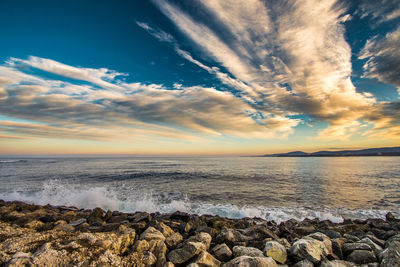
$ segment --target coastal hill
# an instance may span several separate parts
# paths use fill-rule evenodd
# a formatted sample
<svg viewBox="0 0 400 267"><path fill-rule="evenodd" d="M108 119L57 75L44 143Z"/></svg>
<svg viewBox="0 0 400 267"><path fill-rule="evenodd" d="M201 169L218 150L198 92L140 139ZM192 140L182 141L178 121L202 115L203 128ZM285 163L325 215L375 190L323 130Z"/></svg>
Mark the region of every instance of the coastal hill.
<svg viewBox="0 0 400 267"><path fill-rule="evenodd" d="M373 148L358 150L353 150L331 151L320 151L311 153L307 153L302 151L295 151L286 153L272 154L263 155L262 157L333 157L356 156L400 156L400 147L387 147L383 148Z"/></svg>

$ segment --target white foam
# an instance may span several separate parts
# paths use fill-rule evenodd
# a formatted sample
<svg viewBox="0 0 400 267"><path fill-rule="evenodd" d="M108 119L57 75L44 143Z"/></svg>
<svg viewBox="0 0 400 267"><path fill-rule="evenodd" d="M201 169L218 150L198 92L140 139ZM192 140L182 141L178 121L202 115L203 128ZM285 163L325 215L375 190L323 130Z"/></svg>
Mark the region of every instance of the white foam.
<svg viewBox="0 0 400 267"><path fill-rule="evenodd" d="M201 215L204 214L217 215L230 218L257 217L268 220L273 220L278 223L290 219L302 220L306 218L318 218L322 220L329 220L333 222L341 222L345 218L357 218L361 219L372 218L383 218L388 211L382 210L351 210L345 209L323 208L291 207L239 206L228 204L214 204L193 202L189 200L187 196L182 195L177 200L176 195L172 198L164 197L169 194L157 194L153 192L129 191L124 193L120 190L114 188L99 186L67 185L58 180L52 180L44 183L42 188L34 192L30 191L17 191L0 194L0 198L9 201L16 200L43 205L47 204L58 205L75 206L81 208L91 208L100 207L107 210L117 210L125 212L145 211L150 212L170 213L178 210Z"/></svg>

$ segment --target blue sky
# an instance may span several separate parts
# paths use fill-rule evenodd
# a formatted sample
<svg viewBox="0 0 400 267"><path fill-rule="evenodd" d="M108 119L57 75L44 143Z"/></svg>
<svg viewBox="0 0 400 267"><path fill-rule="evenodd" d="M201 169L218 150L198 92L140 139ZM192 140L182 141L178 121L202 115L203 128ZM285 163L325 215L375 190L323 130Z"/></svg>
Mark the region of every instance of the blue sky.
<svg viewBox="0 0 400 267"><path fill-rule="evenodd" d="M213 1L209 0L183 1L162 0L146 1L17 1L1 0L0 8L0 154L81 154L232 154L246 155L302 149L308 151L333 148L357 148L398 145L400 138L400 106L399 102L400 74L400 7L399 1L318 1L310 0L288 1Z"/></svg>

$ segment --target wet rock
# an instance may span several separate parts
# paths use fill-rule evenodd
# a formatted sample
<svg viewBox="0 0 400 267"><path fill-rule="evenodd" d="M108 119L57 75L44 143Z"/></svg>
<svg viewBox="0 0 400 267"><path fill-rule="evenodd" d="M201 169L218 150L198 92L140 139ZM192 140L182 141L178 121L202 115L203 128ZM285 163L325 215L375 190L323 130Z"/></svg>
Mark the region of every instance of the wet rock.
<svg viewBox="0 0 400 267"><path fill-rule="evenodd" d="M278 266L274 260L270 257L255 257L245 256L241 256L236 258L235 258L230 261L229 262L222 265L222 267L242 267L246 266L253 267L276 267Z"/></svg>
<svg viewBox="0 0 400 267"><path fill-rule="evenodd" d="M375 262L377 261L376 257L372 251L366 250L354 250L347 256L346 260L349 261L353 262L357 264L362 264Z"/></svg>
<svg viewBox="0 0 400 267"><path fill-rule="evenodd" d="M332 250L333 254L337 256L340 259L344 259L342 248L343 244L347 241L346 240L345 238L336 238L331 240L332 244Z"/></svg>
<svg viewBox="0 0 400 267"><path fill-rule="evenodd" d="M396 219L394 215L390 212L388 212L385 217L387 222L391 222L396 221Z"/></svg>
<svg viewBox="0 0 400 267"><path fill-rule="evenodd" d="M322 232L330 238L330 239L341 238L342 238L342 235L338 232L334 230L325 230Z"/></svg>
<svg viewBox="0 0 400 267"><path fill-rule="evenodd" d="M184 263L192 258L197 255L206 250L206 246L203 243L199 242L185 242L181 247L171 251L167 256L170 261L175 264L180 264Z"/></svg>
<svg viewBox="0 0 400 267"><path fill-rule="evenodd" d="M255 257L262 257L264 256L262 251L258 249L253 247L235 246L233 248L233 253L234 257L246 256Z"/></svg>
<svg viewBox="0 0 400 267"><path fill-rule="evenodd" d="M212 250L212 251L218 260L222 261L226 261L232 258L232 252L230 248L224 243L222 244L216 245Z"/></svg>
<svg viewBox="0 0 400 267"><path fill-rule="evenodd" d="M170 219L180 220L183 221L188 222L190 217L190 214L183 212L177 211L175 212L170 215Z"/></svg>
<svg viewBox="0 0 400 267"><path fill-rule="evenodd" d="M197 257L194 261L198 266L203 267L216 267L221 265L221 262L212 256L212 255L205 251L202 251Z"/></svg>
<svg viewBox="0 0 400 267"><path fill-rule="evenodd" d="M175 265L171 262L166 262L163 267L175 267Z"/></svg>
<svg viewBox="0 0 400 267"><path fill-rule="evenodd" d="M107 222L110 223L122 223L126 222L126 223L130 222L128 220L128 216L125 214L120 214L122 215L113 216L109 219L108 220Z"/></svg>
<svg viewBox="0 0 400 267"><path fill-rule="evenodd" d="M281 244L276 241L269 241L265 243L265 246L263 251L264 255L268 257L268 256L273 258L276 262L283 264L285 263L287 259L287 255L286 248Z"/></svg>
<svg viewBox="0 0 400 267"><path fill-rule="evenodd" d="M306 236L306 238L312 238L316 240L321 241L323 244L323 256L333 255L332 254L332 243L329 237L322 233L318 232Z"/></svg>
<svg viewBox="0 0 400 267"><path fill-rule="evenodd" d="M149 240L158 239L164 241L165 241L165 236L159 231L153 227L149 226L140 236L140 239L143 239L149 241Z"/></svg>
<svg viewBox="0 0 400 267"><path fill-rule="evenodd" d="M380 255L381 259L381 267L398 266L400 266L400 241L393 241L389 242L386 249L384 249Z"/></svg>
<svg viewBox="0 0 400 267"><path fill-rule="evenodd" d="M381 254L380 253L383 249L382 247L372 241L370 238L366 237L362 239L361 240L360 242L364 243L370 246L373 251L374 251L375 255Z"/></svg>
<svg viewBox="0 0 400 267"><path fill-rule="evenodd" d="M137 223L141 222L145 222L146 223L150 222L152 218L150 214L146 212L138 212L132 215L127 217L127 219L131 222Z"/></svg>
<svg viewBox="0 0 400 267"><path fill-rule="evenodd" d="M352 242L359 242L360 240L361 239L353 235L349 234L348 235L347 233L343 235L343 237Z"/></svg>
<svg viewBox="0 0 400 267"><path fill-rule="evenodd" d="M53 228L54 230L59 231L71 232L75 231L75 228L72 226L68 224L62 224L64 223L60 224L59 224Z"/></svg>
<svg viewBox="0 0 400 267"><path fill-rule="evenodd" d="M326 260L322 262L321 263L320 267L356 267L357 265L351 262L347 261L340 260L336 260L328 261Z"/></svg>
<svg viewBox="0 0 400 267"><path fill-rule="evenodd" d="M289 252L291 256L299 261L305 259L309 260L313 263L317 263L321 261L324 251L324 246L322 242L321 241L310 238L311 239L301 239L295 242L289 251Z"/></svg>
<svg viewBox="0 0 400 267"><path fill-rule="evenodd" d="M246 245L249 240L249 238L237 230L233 229L229 229L231 230L222 230L222 231L216 238L217 243L225 243L229 246L231 247L238 244L242 244Z"/></svg>

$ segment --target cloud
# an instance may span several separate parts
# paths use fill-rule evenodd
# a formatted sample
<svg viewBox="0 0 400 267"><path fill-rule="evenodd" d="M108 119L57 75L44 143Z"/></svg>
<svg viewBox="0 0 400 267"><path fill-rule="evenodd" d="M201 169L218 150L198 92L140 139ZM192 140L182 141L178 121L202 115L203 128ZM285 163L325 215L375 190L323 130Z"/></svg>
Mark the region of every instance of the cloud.
<svg viewBox="0 0 400 267"><path fill-rule="evenodd" d="M363 67L364 72L363 77L366 78L375 78L384 83L392 84L398 87L400 94L400 26L392 32L390 32L383 36L375 36L367 41L364 47L359 54L359 59L367 59Z"/></svg>
<svg viewBox="0 0 400 267"><path fill-rule="evenodd" d="M170 34L166 32L159 29L155 29L148 24L149 23L141 22L137 21L136 24L140 27L147 31L149 33L154 37L158 39L159 41L166 42L170 43L175 42L175 38Z"/></svg>
<svg viewBox="0 0 400 267"><path fill-rule="evenodd" d="M22 138L64 138L97 140L144 139L151 135L166 138L175 138L180 140L199 141L204 136L220 136L229 135L250 138L284 138L290 134L299 121L268 113L262 113L232 93L219 91L212 87L193 86L189 87L176 83L172 90L159 84L128 83L117 78L119 73L106 69L92 69L69 66L52 60L32 57L27 60L12 58L4 66L0 66L0 87L1 91L0 110L1 115L25 120L25 122L11 121L0 121L0 136L9 136L13 134ZM69 78L88 81L88 84L75 83L71 80L43 78L38 74L28 74L22 65L43 70Z"/></svg>
<svg viewBox="0 0 400 267"><path fill-rule="evenodd" d="M240 97L258 110L289 118L295 114L303 114L319 121L328 122L330 126L322 133L340 139L349 137L349 131L335 131L334 128L353 129L356 124L361 125L365 112L377 103L372 95L358 93L350 78L352 70L351 61L351 49L344 37L345 30L342 21L349 18L344 6L334 0L322 1L305 0L297 1L262 1L256 0L236 1L193 1L189 6L166 0L153 0L159 8L193 44L203 52L203 56L221 65L227 72L222 71L216 67L208 67L184 51L177 50L178 54L218 77L222 82L239 91Z"/></svg>
<svg viewBox="0 0 400 267"><path fill-rule="evenodd" d="M375 24L373 26L377 26L382 23L389 22L400 18L400 2L396 0L389 0L379 1L371 0L367 0L361 2L356 12L361 18L371 17Z"/></svg>

